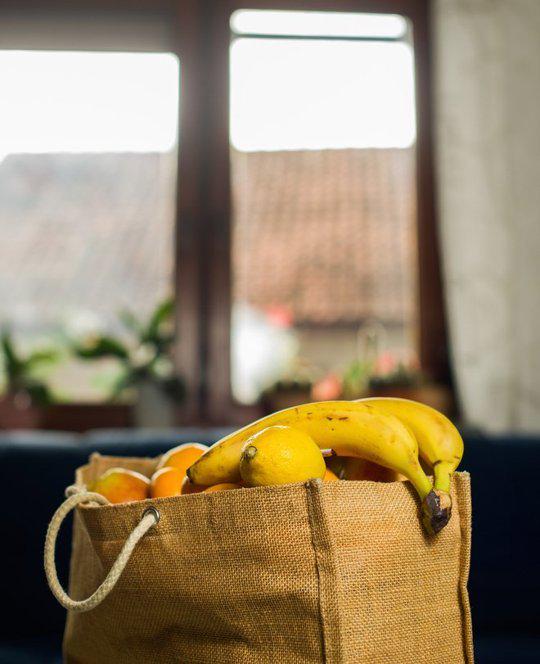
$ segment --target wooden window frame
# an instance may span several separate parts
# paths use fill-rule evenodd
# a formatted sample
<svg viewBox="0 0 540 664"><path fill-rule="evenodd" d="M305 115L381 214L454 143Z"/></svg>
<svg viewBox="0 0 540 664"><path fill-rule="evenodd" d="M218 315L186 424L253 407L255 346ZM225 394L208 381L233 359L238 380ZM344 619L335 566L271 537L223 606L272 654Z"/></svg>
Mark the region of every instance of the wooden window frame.
<svg viewBox="0 0 540 664"><path fill-rule="evenodd" d="M417 217L418 273L418 344L421 366L433 379L446 384L450 382L436 217L432 133L430 0L219 0L4 0L1 11L27 12L54 9L72 13L98 11L130 14L135 11L159 13L171 22L173 38L169 50L179 56L181 73L178 174L175 232L175 268L174 284L177 300L177 342L175 356L177 367L186 379L189 391L188 398L178 414L178 423L223 424L249 419L257 411L236 406L231 395L230 362L231 262L231 210L229 120L229 76L230 16L237 9L285 9L354 12L394 13L407 17L412 22L415 63L417 130L416 153L418 213Z"/></svg>
<svg viewBox="0 0 540 664"><path fill-rule="evenodd" d="M205 55L208 91L204 103L213 109L208 125L206 164L212 164L208 174L204 218L208 226L201 228L201 264L206 265L200 304L204 334L203 362L200 368L200 414L204 420L219 423L248 419L249 415L233 403L230 384L230 332L231 276L230 252L231 232L230 154L229 141L229 74L230 16L237 9L274 9L388 13L400 14L411 20L415 61L417 134L416 147L418 280L417 285L418 307L417 341L421 367L433 380L450 385L445 315L440 267L440 259L436 217L432 128L430 0L272 0L227 0L213 5L205 27L206 42L213 45ZM180 353L189 351L183 346L180 338ZM180 286L182 278L182 263L179 267Z"/></svg>

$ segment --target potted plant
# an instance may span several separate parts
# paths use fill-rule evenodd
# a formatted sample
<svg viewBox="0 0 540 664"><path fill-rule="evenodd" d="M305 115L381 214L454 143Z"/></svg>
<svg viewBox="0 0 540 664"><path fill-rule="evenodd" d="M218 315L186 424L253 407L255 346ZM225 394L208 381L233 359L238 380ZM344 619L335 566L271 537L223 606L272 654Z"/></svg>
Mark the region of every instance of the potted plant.
<svg viewBox="0 0 540 664"><path fill-rule="evenodd" d="M128 335L127 339L110 335L93 335L80 342L76 342L72 344L75 355L84 360L91 361L106 358L113 358L120 364L119 375L110 392L109 399L113 402L130 394L135 394L135 423L142 427L165 427L172 426L174 422L173 406L183 400L185 389L183 380L175 373L171 357L172 345L174 341L173 324L174 305L172 299L168 298L157 306L147 321L142 321L131 312L125 311L120 314L120 319Z"/></svg>
<svg viewBox="0 0 540 664"><path fill-rule="evenodd" d="M410 399L424 403L449 416L453 415L454 405L450 389L445 386L430 381L421 373L409 370L401 365L393 373L383 376L370 376L366 397L393 397Z"/></svg>
<svg viewBox="0 0 540 664"><path fill-rule="evenodd" d="M424 403L448 415L453 415L454 405L451 392L447 387L433 382L422 372L414 361L406 362L396 359L389 351L381 354L372 361L356 360L349 365L340 376L336 374L328 374L314 385L312 395L315 400L352 399L371 397L393 397L410 399Z"/></svg>
<svg viewBox="0 0 540 664"><path fill-rule="evenodd" d="M0 427L6 429L24 428L28 429L37 428L42 420L44 409L51 404L53 400L52 395L45 381L37 376L40 369L57 361L59 355L56 349L48 348L36 349L25 354L16 349L11 331L4 329L0 336L0 353L4 377L4 394L0 401Z"/></svg>
<svg viewBox="0 0 540 664"><path fill-rule="evenodd" d="M290 407L308 402L310 398L313 382L311 377L312 373L312 368L308 362L303 358L297 357L292 363L288 371L277 380L267 387L262 393L260 399L260 403L265 413L270 413Z"/></svg>
<svg viewBox="0 0 540 664"><path fill-rule="evenodd" d="M261 396L261 403L265 414L267 414L293 406L302 404L309 401L312 387L312 383L308 379L298 378L285 378L277 381L263 392Z"/></svg>

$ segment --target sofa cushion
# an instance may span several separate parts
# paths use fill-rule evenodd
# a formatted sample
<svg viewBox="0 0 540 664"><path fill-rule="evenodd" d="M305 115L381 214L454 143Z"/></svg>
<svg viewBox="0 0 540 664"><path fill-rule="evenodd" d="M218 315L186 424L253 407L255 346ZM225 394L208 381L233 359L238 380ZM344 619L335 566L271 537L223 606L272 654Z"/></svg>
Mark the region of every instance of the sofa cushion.
<svg viewBox="0 0 540 664"><path fill-rule="evenodd" d="M537 664L540 660L540 636L525 636L521 634L504 633L498 634L488 634L478 633L475 638L475 664Z"/></svg>
<svg viewBox="0 0 540 664"><path fill-rule="evenodd" d="M62 664L61 640L56 633L52 637L30 638L19 640L0 641L0 664Z"/></svg>
<svg viewBox="0 0 540 664"><path fill-rule="evenodd" d="M540 440L534 437L516 436L467 436L462 468L471 472L473 513L471 570L469 588L475 631L514 631L518 633L536 633L540 622L540 604L537 600L540 593L540 521L538 514L540 503L536 475L540 462Z"/></svg>

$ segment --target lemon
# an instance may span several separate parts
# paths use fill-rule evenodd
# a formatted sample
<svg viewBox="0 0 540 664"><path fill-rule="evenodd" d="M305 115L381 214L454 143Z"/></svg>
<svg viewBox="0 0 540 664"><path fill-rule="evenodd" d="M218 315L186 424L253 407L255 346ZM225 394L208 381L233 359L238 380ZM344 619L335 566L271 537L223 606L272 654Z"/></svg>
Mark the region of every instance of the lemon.
<svg viewBox="0 0 540 664"><path fill-rule="evenodd" d="M285 484L305 481L316 478L324 478L326 468L323 456L318 446L309 435L295 428L286 426L270 426L255 434L247 440L242 449L240 464L240 473L244 482L250 486L259 486Z"/></svg>

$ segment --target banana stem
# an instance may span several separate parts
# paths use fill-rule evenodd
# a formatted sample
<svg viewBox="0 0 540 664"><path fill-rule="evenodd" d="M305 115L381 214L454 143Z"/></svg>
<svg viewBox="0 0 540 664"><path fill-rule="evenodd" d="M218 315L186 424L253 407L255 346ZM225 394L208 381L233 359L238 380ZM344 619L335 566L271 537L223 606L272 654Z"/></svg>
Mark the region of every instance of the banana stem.
<svg viewBox="0 0 540 664"><path fill-rule="evenodd" d="M419 465L418 469L413 472L409 473L407 476L415 488L421 500L424 501L433 488L431 482L428 478L423 471Z"/></svg>
<svg viewBox="0 0 540 664"><path fill-rule="evenodd" d="M451 514L452 502L450 494L436 489L433 489L422 502L422 521L427 532L432 535L436 534L446 526L450 518Z"/></svg>
<svg viewBox="0 0 540 664"><path fill-rule="evenodd" d="M451 464L445 461L440 461L435 463L433 468L434 476L434 488L444 492L449 493L450 489L451 477L454 469Z"/></svg>
<svg viewBox="0 0 540 664"><path fill-rule="evenodd" d="M427 532L432 535L437 533L444 528L450 519L452 503L449 492L450 484L450 479L449 468L441 468L441 472L440 479L443 480L443 487L445 476L447 480L448 491L432 485L430 481L419 466L418 472L412 473L409 478L415 487L419 495L422 502L422 521Z"/></svg>
<svg viewBox="0 0 540 664"><path fill-rule="evenodd" d="M444 461L438 461L433 465L434 479L434 484L433 489L422 502L422 506L423 522L426 529L430 534L435 534L444 528L450 519L452 507L452 501L450 493L451 479L454 469L451 463Z"/></svg>

